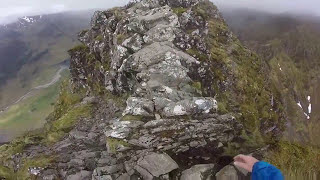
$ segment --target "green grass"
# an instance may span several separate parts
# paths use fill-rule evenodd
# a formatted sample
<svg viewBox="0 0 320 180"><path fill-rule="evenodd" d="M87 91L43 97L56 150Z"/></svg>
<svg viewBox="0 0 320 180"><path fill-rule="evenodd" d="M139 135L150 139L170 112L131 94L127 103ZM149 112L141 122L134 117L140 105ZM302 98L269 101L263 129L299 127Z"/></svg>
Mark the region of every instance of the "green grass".
<svg viewBox="0 0 320 180"><path fill-rule="evenodd" d="M180 7L178 8L173 8L173 12L179 16L180 16L185 12L188 10L185 8Z"/></svg>
<svg viewBox="0 0 320 180"><path fill-rule="evenodd" d="M14 174L15 179L20 180L29 180L31 177L32 179L32 175L29 174L28 169L30 167L39 167L44 168L48 165L54 161L54 156L49 156L51 157L45 156L40 156L30 159L23 159L22 162L22 167L20 167L18 171ZM36 177L34 176L33 176L34 179Z"/></svg>
<svg viewBox="0 0 320 180"><path fill-rule="evenodd" d="M14 179L13 175L14 177L14 172L10 169L6 167L0 165L0 179L3 178L7 179L11 180L9 179Z"/></svg>
<svg viewBox="0 0 320 180"><path fill-rule="evenodd" d="M68 72L66 71L61 74L62 75L62 79L55 84L45 89L38 90L33 92L30 97L12 106L5 112L0 115L0 129L3 131L8 132L8 136L14 137L22 134L27 131L33 130L41 127L45 124L45 120L48 115L54 110L54 103L56 102L59 92L59 88L63 78L68 76Z"/></svg>
<svg viewBox="0 0 320 180"><path fill-rule="evenodd" d="M4 167L3 165L7 163L11 158L14 154L23 152L25 148L33 145L37 145L50 146L55 143L61 140L66 134L70 132L76 123L82 118L90 117L92 112L92 104L82 104L80 103L83 98L85 94L84 91L78 90L77 93L72 93L71 88L67 80L62 83L58 100L54 107L54 112L49 115L48 120L44 127L40 129L26 133L20 137L15 139L9 144L4 145L0 147L0 168L0 177L4 177L11 172L13 167ZM54 154L52 155L44 156L43 154L39 154L38 156L31 159L23 158L21 168L20 166L19 171L14 174L14 179L28 179L33 178L28 175L27 170L30 167L45 167L54 161Z"/></svg>
<svg viewBox="0 0 320 180"><path fill-rule="evenodd" d="M58 120L54 121L50 125L48 132L45 139L42 141L47 144L52 144L59 141L65 134L72 130L73 127L76 122L81 118L89 117L91 112L91 106L89 105L82 105L73 108L70 110L60 118Z"/></svg>
<svg viewBox="0 0 320 180"><path fill-rule="evenodd" d="M191 8L196 15L201 17L208 22L209 33L205 38L206 46L210 50L210 54L202 54L200 50L195 47L185 51L189 54L198 58L202 61L208 63L212 73L212 82L211 87L202 87L202 89L213 89L214 93L210 92L207 94L214 94L218 102L218 113L223 114L228 112L232 112L238 121L242 123L245 129L244 138L253 145L244 143L239 146L238 150L242 149L246 146L248 151L273 141L275 135L271 133L261 135L261 131L275 125L280 129L284 129L283 108L280 98L282 98L277 89L273 87L269 77L265 76L268 72L268 67L266 63L254 53L241 44L237 37L233 36L224 20L220 18L215 18L216 14L212 13L212 9L217 9L210 1L204 1ZM274 99L274 105L272 108L270 99ZM231 149L234 144L230 144Z"/></svg>
<svg viewBox="0 0 320 180"><path fill-rule="evenodd" d="M80 45L75 46L68 51L70 52L85 51L89 48L87 46L83 44L78 44Z"/></svg>
<svg viewBox="0 0 320 180"><path fill-rule="evenodd" d="M189 49L187 51L188 54L194 57L199 59L199 60L203 62L207 60L208 60L208 56L202 53L198 50L193 48Z"/></svg>
<svg viewBox="0 0 320 180"><path fill-rule="evenodd" d="M122 117L121 120L122 121L142 121L143 117L144 116L136 116L130 115L126 115Z"/></svg>
<svg viewBox="0 0 320 180"><path fill-rule="evenodd" d="M15 131L18 133L24 132L36 128L40 128L45 123L45 119L47 115L48 115L52 112L54 108L53 104L54 104L58 96L59 88L59 83L58 83L47 89L41 90L40 92L36 92L35 96L31 97L20 103L13 106L6 112L0 115L0 129L4 129L7 131Z"/></svg>
<svg viewBox="0 0 320 180"><path fill-rule="evenodd" d="M276 147L270 152L268 154L265 160L271 163L280 169L284 174L287 178L296 176L297 177L305 177L301 179L307 179L310 175L314 175L315 173L320 174L320 149L315 147L305 145L301 145L284 141L278 143Z"/></svg>
<svg viewBox="0 0 320 180"><path fill-rule="evenodd" d="M122 44L128 37L128 35L122 34L118 34L117 37L117 42L118 44Z"/></svg>
<svg viewBox="0 0 320 180"><path fill-rule="evenodd" d="M103 36L101 35L97 35L99 36L95 37L95 40L98 41L103 41Z"/></svg>
<svg viewBox="0 0 320 180"><path fill-rule="evenodd" d="M107 144L109 148L108 151L112 153L116 153L118 151L116 151L119 146L121 146L128 147L129 145L128 143L122 140L113 138L107 138Z"/></svg>

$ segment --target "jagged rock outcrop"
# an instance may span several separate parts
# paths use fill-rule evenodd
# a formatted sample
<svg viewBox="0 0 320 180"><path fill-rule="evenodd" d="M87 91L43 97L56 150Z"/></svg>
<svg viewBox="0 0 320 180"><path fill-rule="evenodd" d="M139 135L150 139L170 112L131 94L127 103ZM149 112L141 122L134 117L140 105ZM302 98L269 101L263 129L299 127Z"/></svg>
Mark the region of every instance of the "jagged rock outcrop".
<svg viewBox="0 0 320 180"><path fill-rule="evenodd" d="M211 97L204 97L201 92L194 84L199 78L212 76L207 64L188 54L185 50L195 46L205 49L204 37L208 32L204 19L194 16L191 11L192 7L203 2L202 0L192 1L148 1L144 0L127 7L108 11L96 12L92 20L92 27L89 31L80 34L80 40L88 47L87 51L95 55L96 60L103 64L110 63L107 70L102 66L99 71L88 68L83 68L83 54L79 56L79 51L71 52L72 58L71 68L74 82L88 87L92 86L88 79L96 77L104 77L102 85L111 93L129 93L126 109L122 112L122 116L109 121L105 129L108 153L116 155L121 154L121 158L117 158L117 171L111 172L96 168L93 178L98 179L102 177L131 177L135 176L150 179L156 178L169 179L169 173L178 168L180 163L188 163L188 166L193 165L200 161L207 162L215 162L217 157L211 157L208 153L223 152L223 147L234 140L241 132L243 126L230 115L217 115L217 101ZM184 7L190 9L180 17L174 12L175 6L179 8ZM192 38L189 38L185 31L189 26L193 26ZM166 159L172 159L167 155L163 155L164 152L171 154L174 159L170 168ZM195 152L208 152L205 154L198 153L194 158ZM150 159L151 165L143 160ZM215 17L221 17L216 10ZM141 166L142 162L147 165Z"/></svg>

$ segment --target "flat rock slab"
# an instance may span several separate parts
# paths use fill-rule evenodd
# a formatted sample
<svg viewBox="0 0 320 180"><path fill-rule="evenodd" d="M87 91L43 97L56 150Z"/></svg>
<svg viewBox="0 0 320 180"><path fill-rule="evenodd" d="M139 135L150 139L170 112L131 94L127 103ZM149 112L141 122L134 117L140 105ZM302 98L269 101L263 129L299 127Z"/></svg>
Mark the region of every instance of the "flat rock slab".
<svg viewBox="0 0 320 180"><path fill-rule="evenodd" d="M242 173L244 172L240 171L233 166L232 165L228 165L219 171L216 175L216 180L249 180L251 179L249 174L244 174Z"/></svg>
<svg viewBox="0 0 320 180"><path fill-rule="evenodd" d="M162 154L152 153L148 155L147 155L141 160L138 163L139 166L145 169L149 172L155 177L160 177L158 176L162 175L166 174L174 170L179 168L178 164L168 155L166 154Z"/></svg>
<svg viewBox="0 0 320 180"><path fill-rule="evenodd" d="M199 165L196 165L182 172L182 176L181 176L180 180L204 180L208 178L211 174L213 170L214 166L214 164L203 164Z"/></svg>

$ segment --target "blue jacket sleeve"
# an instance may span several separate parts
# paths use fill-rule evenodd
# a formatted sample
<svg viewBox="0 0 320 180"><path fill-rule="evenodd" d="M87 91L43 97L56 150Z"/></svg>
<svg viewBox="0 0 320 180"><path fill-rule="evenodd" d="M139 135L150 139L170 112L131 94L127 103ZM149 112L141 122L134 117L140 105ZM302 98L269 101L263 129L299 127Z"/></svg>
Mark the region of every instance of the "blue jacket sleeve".
<svg viewBox="0 0 320 180"><path fill-rule="evenodd" d="M278 169L274 166L266 162L261 161L256 163L255 164L253 168L252 175L252 180L284 180L284 178L280 170Z"/></svg>

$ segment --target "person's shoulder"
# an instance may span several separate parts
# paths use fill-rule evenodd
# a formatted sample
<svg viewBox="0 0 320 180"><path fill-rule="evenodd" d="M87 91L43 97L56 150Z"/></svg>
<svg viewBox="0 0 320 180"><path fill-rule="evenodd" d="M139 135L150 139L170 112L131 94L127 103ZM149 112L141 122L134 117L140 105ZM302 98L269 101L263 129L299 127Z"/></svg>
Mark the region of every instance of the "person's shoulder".
<svg viewBox="0 0 320 180"><path fill-rule="evenodd" d="M272 165L266 162L262 161L259 161L255 163L253 169L254 171L256 167L256 169L266 168L272 166Z"/></svg>
<svg viewBox="0 0 320 180"><path fill-rule="evenodd" d="M253 169L253 180L267 179L278 180L283 180L284 178L280 170L273 165L263 161L258 161L260 162L255 163Z"/></svg>

